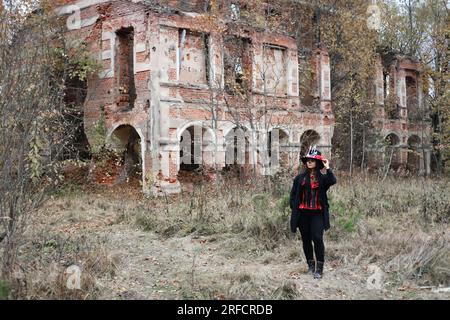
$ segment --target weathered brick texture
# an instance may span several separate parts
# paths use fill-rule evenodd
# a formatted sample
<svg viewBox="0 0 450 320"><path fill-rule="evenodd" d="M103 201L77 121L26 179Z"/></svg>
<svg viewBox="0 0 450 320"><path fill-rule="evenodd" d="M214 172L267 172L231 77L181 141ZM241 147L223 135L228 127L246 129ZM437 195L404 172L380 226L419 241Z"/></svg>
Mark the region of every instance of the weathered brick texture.
<svg viewBox="0 0 450 320"><path fill-rule="evenodd" d="M102 71L88 81L88 92L85 104L85 126L88 137L103 111L109 135L120 125L130 125L140 133L143 154L142 158L145 170L143 177L145 193L180 192L180 184L177 177L180 167L180 141L183 131L193 126L203 127L206 133L212 131L212 107L216 110L217 129L216 138L205 144L217 143L217 154L215 158L220 167L224 167L226 135L237 126L236 115L240 117L242 126L251 131L248 108L261 110L263 105L271 111L270 128L281 127L286 133L285 142L291 151L292 165L298 164L301 139L305 132L314 132L325 155L330 156L334 124L331 96L330 59L325 49L316 49L311 56L311 66L313 73L309 95L320 102L315 112L306 112L300 101L299 88L299 49L294 38L280 33L261 33L256 30L239 29L233 34L246 45L234 65L226 64L227 47L222 30L229 19L229 10L211 20L205 13L205 1L106 1L102 0L90 1L67 0L66 4L80 7L82 20L79 28L71 30L72 35L83 39L88 45L93 58L99 61ZM227 78L238 74L245 75L243 82L247 84L251 93L246 105L240 104L237 96L229 95L222 90ZM396 86L390 91L397 92L404 108L406 103L406 90L405 75L413 76L418 66L411 61L401 60L400 69L392 78ZM398 121L390 122L383 117L382 125L385 132L395 132L401 137L410 134L413 127L402 127L406 113ZM383 83L383 72L378 70L376 83L378 87L379 116L383 115L381 87ZM204 158L215 159L209 152ZM230 106L240 106L232 112ZM412 81L408 80L410 90ZM268 172L260 168L261 173Z"/></svg>

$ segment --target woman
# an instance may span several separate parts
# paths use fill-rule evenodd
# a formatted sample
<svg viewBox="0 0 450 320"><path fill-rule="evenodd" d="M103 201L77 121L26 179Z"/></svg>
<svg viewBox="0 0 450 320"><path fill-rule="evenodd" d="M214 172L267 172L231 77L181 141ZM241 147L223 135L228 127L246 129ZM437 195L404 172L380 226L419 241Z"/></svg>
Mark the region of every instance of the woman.
<svg viewBox="0 0 450 320"><path fill-rule="evenodd" d="M336 183L336 179L332 171L329 166L329 161L321 156L321 152L314 147L310 147L308 154L301 158L306 170L295 178L290 195L290 206L292 211L291 218L291 230L294 234L299 227L303 244L303 249L308 265L308 273L313 274L314 278L318 279L322 278L323 272L325 249L323 239L324 232L330 228L327 192L330 187ZM316 260L313 258L315 253Z"/></svg>

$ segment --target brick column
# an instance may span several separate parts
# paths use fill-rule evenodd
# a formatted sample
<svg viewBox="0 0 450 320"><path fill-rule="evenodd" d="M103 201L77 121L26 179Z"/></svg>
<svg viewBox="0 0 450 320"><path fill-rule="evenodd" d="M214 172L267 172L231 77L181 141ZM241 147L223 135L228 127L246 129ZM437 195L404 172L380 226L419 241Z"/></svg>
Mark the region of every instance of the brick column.
<svg viewBox="0 0 450 320"><path fill-rule="evenodd" d="M322 127L319 131L321 138L320 144L322 145L323 153L325 157L330 158L331 156L331 141L334 131L334 117L332 113L331 90L331 72L329 55L327 51L322 49L323 50L318 51L319 67L319 81L320 105L322 113Z"/></svg>
<svg viewBox="0 0 450 320"><path fill-rule="evenodd" d="M327 113L332 113L331 98L331 82L330 65L330 61L329 57L328 52L324 50L318 51L319 67L319 84L320 82L319 91L320 95L321 107L322 112Z"/></svg>
<svg viewBox="0 0 450 320"><path fill-rule="evenodd" d="M380 56L377 60L376 65L376 77L375 81L376 89L376 102L378 106L380 105L384 106L384 78L383 67L382 62Z"/></svg>

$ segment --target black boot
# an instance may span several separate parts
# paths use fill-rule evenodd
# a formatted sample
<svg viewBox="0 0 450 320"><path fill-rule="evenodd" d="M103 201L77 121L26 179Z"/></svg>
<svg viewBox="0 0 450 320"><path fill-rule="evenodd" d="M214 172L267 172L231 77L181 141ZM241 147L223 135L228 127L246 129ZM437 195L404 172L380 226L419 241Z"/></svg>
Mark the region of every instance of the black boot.
<svg viewBox="0 0 450 320"><path fill-rule="evenodd" d="M315 270L315 260L307 260L308 268L308 269L307 273L310 274L314 274Z"/></svg>
<svg viewBox="0 0 450 320"><path fill-rule="evenodd" d="M314 279L321 279L323 275L323 270L324 262L318 261L317 264L316 271L315 269L314 275Z"/></svg>

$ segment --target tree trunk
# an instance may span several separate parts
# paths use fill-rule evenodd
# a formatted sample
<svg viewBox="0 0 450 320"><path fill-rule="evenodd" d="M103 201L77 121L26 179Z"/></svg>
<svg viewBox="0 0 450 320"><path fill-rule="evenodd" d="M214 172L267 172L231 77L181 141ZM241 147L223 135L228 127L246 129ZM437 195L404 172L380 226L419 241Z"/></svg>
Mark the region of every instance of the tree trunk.
<svg viewBox="0 0 450 320"><path fill-rule="evenodd" d="M361 167L361 171L364 171L365 152L365 131L364 124L363 122L362 135L362 156Z"/></svg>
<svg viewBox="0 0 450 320"><path fill-rule="evenodd" d="M391 147L391 152L389 162L387 166L387 168L385 172L385 174L382 180L383 183L387 177L391 164L393 156L394 151L394 147Z"/></svg>
<svg viewBox="0 0 450 320"><path fill-rule="evenodd" d="M350 177L352 177L353 161L353 118L352 109L350 109L350 169L349 167L350 173Z"/></svg>

